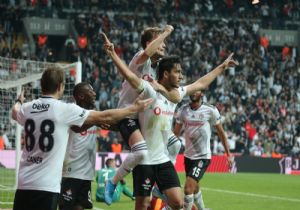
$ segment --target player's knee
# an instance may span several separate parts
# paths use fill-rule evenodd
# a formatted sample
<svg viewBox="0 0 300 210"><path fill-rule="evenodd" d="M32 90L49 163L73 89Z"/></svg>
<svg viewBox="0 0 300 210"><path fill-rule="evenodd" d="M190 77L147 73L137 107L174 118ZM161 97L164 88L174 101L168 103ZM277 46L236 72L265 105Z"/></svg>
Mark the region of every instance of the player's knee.
<svg viewBox="0 0 300 210"><path fill-rule="evenodd" d="M133 145L131 149L134 154L135 157L138 162L142 161L143 160L147 157L148 153L148 150L146 142L143 140L144 141L139 141L138 143Z"/></svg>
<svg viewBox="0 0 300 210"><path fill-rule="evenodd" d="M147 149L143 149L143 150L136 151L136 156L139 161L140 161L144 160L147 156L148 154L148 150Z"/></svg>
<svg viewBox="0 0 300 210"><path fill-rule="evenodd" d="M194 185L191 183L189 183L187 182L184 187L184 194L187 195L193 194L195 189Z"/></svg>
<svg viewBox="0 0 300 210"><path fill-rule="evenodd" d="M167 204L174 210L179 210L183 208L183 204L184 204L183 200L180 198L176 199L174 199L169 203Z"/></svg>

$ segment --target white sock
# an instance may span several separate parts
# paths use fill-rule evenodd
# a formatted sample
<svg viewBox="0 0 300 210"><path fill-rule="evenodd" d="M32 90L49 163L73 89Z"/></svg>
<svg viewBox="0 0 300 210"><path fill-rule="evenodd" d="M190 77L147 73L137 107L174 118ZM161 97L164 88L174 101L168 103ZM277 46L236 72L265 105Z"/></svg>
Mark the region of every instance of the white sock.
<svg viewBox="0 0 300 210"><path fill-rule="evenodd" d="M180 140L174 135L173 134L170 138L169 136L167 148L169 153L169 157L172 163L175 165L176 161L177 154L178 154L180 150L182 145Z"/></svg>
<svg viewBox="0 0 300 210"><path fill-rule="evenodd" d="M201 210L205 208L205 207L203 199L201 190L199 190L199 192L195 194L194 195L194 201L196 206L198 210Z"/></svg>
<svg viewBox="0 0 300 210"><path fill-rule="evenodd" d="M166 204L165 205L161 210L172 210L172 208Z"/></svg>
<svg viewBox="0 0 300 210"><path fill-rule="evenodd" d="M191 195L184 195L184 210L191 210L194 202L194 194L189 194Z"/></svg>
<svg viewBox="0 0 300 210"><path fill-rule="evenodd" d="M127 156L125 160L124 160L119 168L116 173L112 180L112 184L116 184L127 175L131 172L133 168L139 164L148 154L147 145L145 141L146 140L142 140L133 145L132 144L131 151Z"/></svg>

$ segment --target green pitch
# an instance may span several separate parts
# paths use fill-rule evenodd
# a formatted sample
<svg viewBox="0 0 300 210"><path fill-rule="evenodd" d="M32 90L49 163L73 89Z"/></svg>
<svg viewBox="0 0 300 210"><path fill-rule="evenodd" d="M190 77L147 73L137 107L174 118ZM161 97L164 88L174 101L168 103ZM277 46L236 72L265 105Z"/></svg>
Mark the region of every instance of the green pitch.
<svg viewBox="0 0 300 210"><path fill-rule="evenodd" d="M231 174L207 173L202 180L203 193L205 205L213 210L291 210L300 209L300 177L298 176L271 174L263 174L245 173ZM134 210L134 202L127 198L124 195L119 203L113 203L110 207L105 204L94 202L95 209L108 210ZM181 185L183 185L185 180L184 174L180 174ZM132 183L131 176L128 176L127 183L130 187Z"/></svg>
<svg viewBox="0 0 300 210"><path fill-rule="evenodd" d="M214 210L291 210L300 209L300 176L272 174L262 174L246 173L230 174L206 173L202 181L203 195L206 206ZM93 189L94 209L99 210L130 210L134 209L134 202L123 195L119 203L113 203L110 207L103 203L99 203L95 201L95 191L96 183L93 181ZM126 179L128 186L132 188L132 179L130 174ZM184 174L180 174L181 182L183 186L185 178ZM2 202L3 192L0 187L0 198ZM0 205L0 209L6 208L9 206ZM0 175L0 185L2 178Z"/></svg>

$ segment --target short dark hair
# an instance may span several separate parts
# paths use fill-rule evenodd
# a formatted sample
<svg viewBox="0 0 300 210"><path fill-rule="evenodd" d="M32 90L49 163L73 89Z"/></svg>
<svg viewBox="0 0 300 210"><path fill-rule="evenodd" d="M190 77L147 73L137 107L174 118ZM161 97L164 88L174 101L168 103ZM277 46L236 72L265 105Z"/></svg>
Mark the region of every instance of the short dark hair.
<svg viewBox="0 0 300 210"><path fill-rule="evenodd" d="M145 29L144 29L141 34L141 44L144 50L147 46L147 42L151 41L153 38L155 36L162 33L162 29L161 29L158 27L149 27Z"/></svg>
<svg viewBox="0 0 300 210"><path fill-rule="evenodd" d="M85 87L90 85L90 84L86 82L82 82L77 84L76 84L73 89L73 97L75 98L81 93L84 88Z"/></svg>
<svg viewBox="0 0 300 210"><path fill-rule="evenodd" d="M112 161L114 161L114 159L110 158L108 158L105 163L106 167L108 168Z"/></svg>
<svg viewBox="0 0 300 210"><path fill-rule="evenodd" d="M63 69L59 67L55 66L50 66L52 67L49 67L43 72L42 77L40 82L41 84L41 89L44 95L45 94L51 94L55 93L61 84L64 83L65 79L65 77Z"/></svg>
<svg viewBox="0 0 300 210"><path fill-rule="evenodd" d="M164 72L165 71L166 71L170 72L172 68L173 68L175 64L180 64L180 57L176 55L169 55L164 57L160 60L159 61L158 66L158 70L157 77L158 75L158 80L161 80L163 78Z"/></svg>

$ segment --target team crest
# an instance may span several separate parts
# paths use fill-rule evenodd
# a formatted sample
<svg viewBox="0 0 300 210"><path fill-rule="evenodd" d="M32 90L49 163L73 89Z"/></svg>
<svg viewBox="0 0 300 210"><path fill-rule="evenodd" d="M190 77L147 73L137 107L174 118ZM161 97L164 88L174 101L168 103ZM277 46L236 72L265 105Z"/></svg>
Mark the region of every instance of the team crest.
<svg viewBox="0 0 300 210"><path fill-rule="evenodd" d="M132 126L131 127L135 125L135 121L131 119L130 120L129 118L128 123L129 121L128 126Z"/></svg>
<svg viewBox="0 0 300 210"><path fill-rule="evenodd" d="M148 177L145 181L146 184L149 184L150 183L150 179Z"/></svg>
<svg viewBox="0 0 300 210"><path fill-rule="evenodd" d="M202 168L203 164L203 161L201 159L198 164L198 167L201 168Z"/></svg>
<svg viewBox="0 0 300 210"><path fill-rule="evenodd" d="M73 190L70 189L66 190L65 194L66 192L66 196L67 194L68 196L72 195L72 191Z"/></svg>

